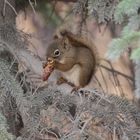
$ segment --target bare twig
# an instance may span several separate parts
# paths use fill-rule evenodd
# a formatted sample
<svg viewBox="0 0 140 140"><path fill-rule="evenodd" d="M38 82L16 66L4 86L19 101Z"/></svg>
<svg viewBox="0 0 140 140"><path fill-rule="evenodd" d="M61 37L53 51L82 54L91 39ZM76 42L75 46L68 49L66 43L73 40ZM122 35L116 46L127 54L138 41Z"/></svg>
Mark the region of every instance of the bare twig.
<svg viewBox="0 0 140 140"><path fill-rule="evenodd" d="M113 69L111 69L103 65L101 65L99 66L111 72L113 72L122 76L132 81L133 83L134 79L133 78L127 75L125 75L125 74Z"/></svg>
<svg viewBox="0 0 140 140"><path fill-rule="evenodd" d="M87 125L92 119L94 117L91 116L90 118L85 121L84 125L81 130L80 133L84 133L83 132Z"/></svg>
<svg viewBox="0 0 140 140"><path fill-rule="evenodd" d="M31 7L35 15L36 12L34 8L33 3L32 4L31 0L28 0ZM35 3L36 5L36 2Z"/></svg>
<svg viewBox="0 0 140 140"><path fill-rule="evenodd" d="M4 0L3 13L4 17L5 16L6 4L9 5L16 15L17 15L17 13L15 9L10 3L8 0Z"/></svg>

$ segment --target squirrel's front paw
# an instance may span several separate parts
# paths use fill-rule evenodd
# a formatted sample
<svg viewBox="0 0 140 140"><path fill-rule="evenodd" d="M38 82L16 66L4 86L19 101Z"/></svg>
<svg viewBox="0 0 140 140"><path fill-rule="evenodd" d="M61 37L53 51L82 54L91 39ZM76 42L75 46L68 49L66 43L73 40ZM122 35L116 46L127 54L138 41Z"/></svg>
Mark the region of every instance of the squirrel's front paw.
<svg viewBox="0 0 140 140"><path fill-rule="evenodd" d="M79 86L76 86L72 89L71 93L74 93L72 92L77 93L78 91L81 87Z"/></svg>
<svg viewBox="0 0 140 140"><path fill-rule="evenodd" d="M65 78L61 77L57 80L57 85L60 85L64 83L67 83L67 80Z"/></svg>

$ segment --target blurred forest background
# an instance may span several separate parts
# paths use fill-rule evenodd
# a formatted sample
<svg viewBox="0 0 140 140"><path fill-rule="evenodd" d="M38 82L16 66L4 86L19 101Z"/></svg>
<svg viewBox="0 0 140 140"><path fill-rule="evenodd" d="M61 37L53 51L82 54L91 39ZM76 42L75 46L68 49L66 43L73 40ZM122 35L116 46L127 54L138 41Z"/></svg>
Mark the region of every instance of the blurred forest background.
<svg viewBox="0 0 140 140"><path fill-rule="evenodd" d="M140 55L140 0L52 0L0 0L0 109L0 140L88 140L140 140ZM48 45L53 41L54 34L58 34L62 27L78 35L85 36L91 39L96 46L100 62L95 74L89 85L73 94L71 94L72 87L66 84L56 85L57 78L61 75L59 71L54 71L51 75L48 81L42 81L43 67L42 65L46 60L45 56Z"/></svg>

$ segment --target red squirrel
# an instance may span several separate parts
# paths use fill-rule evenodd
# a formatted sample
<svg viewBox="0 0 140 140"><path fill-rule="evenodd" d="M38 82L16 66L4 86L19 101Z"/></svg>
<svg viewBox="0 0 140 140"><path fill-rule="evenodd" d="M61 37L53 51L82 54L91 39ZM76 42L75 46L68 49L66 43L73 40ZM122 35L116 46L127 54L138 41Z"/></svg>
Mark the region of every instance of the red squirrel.
<svg viewBox="0 0 140 140"><path fill-rule="evenodd" d="M96 53L97 53L95 45L85 38L74 34L68 31L64 30L60 32L62 37L60 38L56 38L56 35L52 43L49 46L47 50L47 59L52 59L54 62L54 69L56 69L62 72L63 76L63 78L77 87L82 87L87 86L95 72L97 64L97 57Z"/></svg>

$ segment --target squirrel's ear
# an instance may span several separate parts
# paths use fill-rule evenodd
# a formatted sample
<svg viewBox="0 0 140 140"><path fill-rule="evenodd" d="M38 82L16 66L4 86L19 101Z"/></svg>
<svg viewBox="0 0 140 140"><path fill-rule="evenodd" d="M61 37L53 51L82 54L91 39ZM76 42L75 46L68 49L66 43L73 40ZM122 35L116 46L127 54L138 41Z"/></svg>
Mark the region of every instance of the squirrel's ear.
<svg viewBox="0 0 140 140"><path fill-rule="evenodd" d="M68 33L66 29L62 29L60 32L61 36L63 36L63 37L67 35L67 33Z"/></svg>
<svg viewBox="0 0 140 140"><path fill-rule="evenodd" d="M56 33L53 37L53 39L58 39L59 38L57 34Z"/></svg>
<svg viewBox="0 0 140 140"><path fill-rule="evenodd" d="M59 39L64 37L68 34L67 33L66 29L64 29L60 30L56 31L56 32L53 37L53 39Z"/></svg>
<svg viewBox="0 0 140 140"><path fill-rule="evenodd" d="M66 36L64 39L64 44L63 42L64 48L64 49L69 50L70 46L71 46L68 38Z"/></svg>

